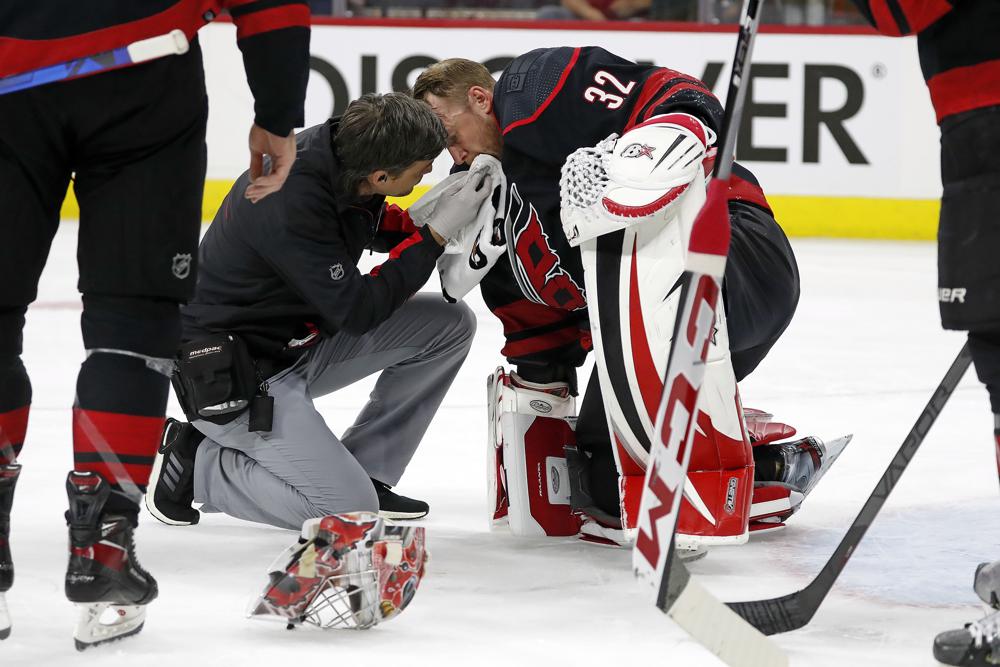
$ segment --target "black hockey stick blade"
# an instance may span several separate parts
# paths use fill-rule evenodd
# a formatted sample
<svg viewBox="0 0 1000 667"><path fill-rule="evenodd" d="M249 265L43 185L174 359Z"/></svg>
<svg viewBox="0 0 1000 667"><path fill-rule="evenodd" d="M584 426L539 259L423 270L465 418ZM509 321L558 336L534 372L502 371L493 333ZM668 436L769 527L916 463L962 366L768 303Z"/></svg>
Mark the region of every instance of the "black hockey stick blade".
<svg viewBox="0 0 1000 667"><path fill-rule="evenodd" d="M820 572L809 585L799 591L774 599L728 603L729 607L764 634L771 635L801 628L810 622L884 504L971 363L971 355L967 342L953 362L908 434L872 493L834 552Z"/></svg>

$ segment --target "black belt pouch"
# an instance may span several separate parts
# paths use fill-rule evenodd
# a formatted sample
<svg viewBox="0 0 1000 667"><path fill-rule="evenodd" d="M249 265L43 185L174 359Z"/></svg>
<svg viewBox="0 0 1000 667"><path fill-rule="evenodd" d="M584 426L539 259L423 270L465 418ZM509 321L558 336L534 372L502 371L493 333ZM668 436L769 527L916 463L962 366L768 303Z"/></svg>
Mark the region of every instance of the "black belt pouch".
<svg viewBox="0 0 1000 667"><path fill-rule="evenodd" d="M179 348L176 370L172 377L172 383L187 417L191 421L202 419L219 425L228 423L247 410L257 392L256 370L245 343L237 336L227 333L220 333L199 339L183 345Z"/></svg>

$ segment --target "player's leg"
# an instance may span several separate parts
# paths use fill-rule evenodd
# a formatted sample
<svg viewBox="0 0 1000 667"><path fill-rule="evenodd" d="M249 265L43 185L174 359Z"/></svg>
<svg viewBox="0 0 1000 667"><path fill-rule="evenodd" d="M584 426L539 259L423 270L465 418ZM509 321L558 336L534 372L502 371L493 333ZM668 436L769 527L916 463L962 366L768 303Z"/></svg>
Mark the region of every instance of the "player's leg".
<svg viewBox="0 0 1000 667"><path fill-rule="evenodd" d="M704 198L704 185L696 179L680 200L681 209L666 215L652 215L639 224L589 240L581 246L597 365L615 459L622 474L620 485L623 527L633 528L637 519L646 458L653 431L679 295L678 282L684 270L684 251L690 224ZM678 526L679 544L692 546L738 543L746 540L749 503L752 490L752 458L744 430L735 378L732 370L725 313L720 309L717 318L717 331L710 348L696 440Z"/></svg>
<svg viewBox="0 0 1000 667"><path fill-rule="evenodd" d="M1000 264L996 259L1000 251L1000 145L1000 107L989 107L946 118L942 123L941 164L943 191L938 238L938 276L940 312L944 328L968 331L969 346L978 377L986 385L992 409L998 468L1000 474ZM957 665L993 665L1000 659L1000 611L969 624L965 628L939 634L934 643L934 655L941 663ZM980 597L995 607L1000 588L999 566L995 563L977 570L974 587Z"/></svg>
<svg viewBox="0 0 1000 667"><path fill-rule="evenodd" d="M335 391L377 371L382 371L369 399L354 423L343 435L343 443L374 481L379 494L382 512L390 518L413 518L428 512L427 504L400 496L390 490L399 480L415 452L469 351L476 328L475 316L464 303L448 304L434 295L416 294L388 319L371 331L356 337L340 332L318 351L309 376L310 394L320 396Z"/></svg>
<svg viewBox="0 0 1000 667"><path fill-rule="evenodd" d="M132 546L140 498L146 487L163 425L169 387L168 374L180 337L179 304L192 293L206 160L205 143L207 108L200 54L196 44L187 54L60 85L67 105L72 105L76 179L75 188L81 211L78 256L84 311L81 323L86 356L79 373L73 414L74 468L69 477L71 553L66 586L67 597L81 605L81 622L76 631L79 649L140 631L146 604L156 597L156 581L138 565ZM110 538L127 555L120 564L114 551L93 548L101 539L101 527L113 526ZM110 604L126 611L110 628L97 617Z"/></svg>
<svg viewBox="0 0 1000 667"><path fill-rule="evenodd" d="M996 259L1000 250L1000 156L997 149L1000 145L1000 106L965 113L946 119L942 125L942 180L944 184L938 238L939 303L943 328L969 331L970 348L978 376L989 392L997 435L1000 439L1000 263Z"/></svg>
<svg viewBox="0 0 1000 667"><path fill-rule="evenodd" d="M341 332L311 348L295 366L268 379L269 393L274 399L272 431L263 434L248 431L249 415L245 413L225 426L196 421L197 429L209 437L197 447L194 469L194 501L206 503L202 510L217 510L242 518L295 529L308 518L353 511L378 511L392 518L414 518L427 513L427 504L395 495L386 487L396 483L408 463L468 351L475 328L474 316L464 304L448 304L431 295L416 295L385 322L366 334L352 336ZM334 436L311 401L379 371L383 371L367 405L342 440Z"/></svg>
<svg viewBox="0 0 1000 667"><path fill-rule="evenodd" d="M53 105L48 102L46 91L35 90L0 97L0 640L10 633L10 624L2 596L13 585L14 567L9 542L11 510L20 469L17 459L24 444L32 395L31 384L21 358L26 308L36 298L38 281L59 222L59 209L68 184L70 171Z"/></svg>
<svg viewBox="0 0 1000 667"><path fill-rule="evenodd" d="M245 412L228 424L220 425L199 420L193 424L205 437L196 448L193 471L193 500L202 503L202 512L221 512L242 519L296 530L306 520L332 514L359 511L379 511L378 497L367 473L330 429L312 402L307 375L311 363L307 360L268 379L269 394L274 400L271 430L266 432L249 431L249 414ZM317 345L308 355L319 350Z"/></svg>

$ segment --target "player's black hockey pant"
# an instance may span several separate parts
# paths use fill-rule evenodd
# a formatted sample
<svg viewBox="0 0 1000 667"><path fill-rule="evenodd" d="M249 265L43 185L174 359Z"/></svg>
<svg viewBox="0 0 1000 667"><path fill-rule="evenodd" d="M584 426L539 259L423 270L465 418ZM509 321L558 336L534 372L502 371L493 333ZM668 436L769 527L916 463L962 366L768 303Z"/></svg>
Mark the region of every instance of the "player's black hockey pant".
<svg viewBox="0 0 1000 667"><path fill-rule="evenodd" d="M941 161L943 192L938 239L939 299L942 322L945 329L968 330L973 359L979 379L987 385L994 414L1000 414L1000 107L988 107L949 117L942 122Z"/></svg>
<svg viewBox="0 0 1000 667"><path fill-rule="evenodd" d="M21 357L26 308L36 299L39 279L59 224L60 208L71 180L80 208L77 249L79 289L83 294L82 332L86 355L79 373L73 423L75 468L96 471L119 489L135 495L146 483L164 417L168 388L161 361L173 357L180 335L178 306L193 290L206 156L207 99L199 47L195 41L189 53L95 76L0 96L0 463L9 461L20 451L27 427L31 388ZM67 307L49 298L34 306L36 328L42 329L47 310ZM118 493L110 503L122 502L126 510L135 506ZM45 361L44 346L33 346L40 364Z"/></svg>

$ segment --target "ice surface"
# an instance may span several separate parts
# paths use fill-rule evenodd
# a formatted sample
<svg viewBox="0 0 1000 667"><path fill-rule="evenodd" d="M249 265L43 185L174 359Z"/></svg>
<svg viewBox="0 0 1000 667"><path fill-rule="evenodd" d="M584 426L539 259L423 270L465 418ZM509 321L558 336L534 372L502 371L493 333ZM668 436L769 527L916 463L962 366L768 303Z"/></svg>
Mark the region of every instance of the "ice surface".
<svg viewBox="0 0 1000 667"><path fill-rule="evenodd" d="M429 575L411 607L399 618L365 633L295 630L244 619L245 606L265 583L264 570L294 534L211 514L191 528L168 527L143 514L137 540L141 562L159 579L161 593L140 636L76 656L71 635L76 610L62 595L66 550L64 477L71 465L70 416L76 370L82 359L74 250L76 224L60 228L25 334L25 361L34 383L34 400L13 518L16 584L7 597L14 624L12 636L0 644L0 665L122 664L156 666L332 664L431 665L618 665L644 659L653 664L689 667L720 664L648 603L629 572L629 553L566 540L526 540L487 531L484 487L485 379L499 359L500 328L477 296L469 301L481 318L474 349L399 488L432 504L427 537L432 556ZM727 601L768 597L799 589L814 576L854 517L962 343L962 335L939 330L935 297L935 250L933 244L796 240L803 295L796 318L773 352L742 388L745 405L768 410L806 433L829 438L853 431L856 438L785 530L737 548L715 550L690 568L711 591ZM975 563L1000 556L997 484L987 397L969 372L830 596L809 627L777 638L796 666L934 665L929 646L935 633L979 616L971 586ZM318 401L335 429L346 429L364 401L372 383L368 381Z"/></svg>

